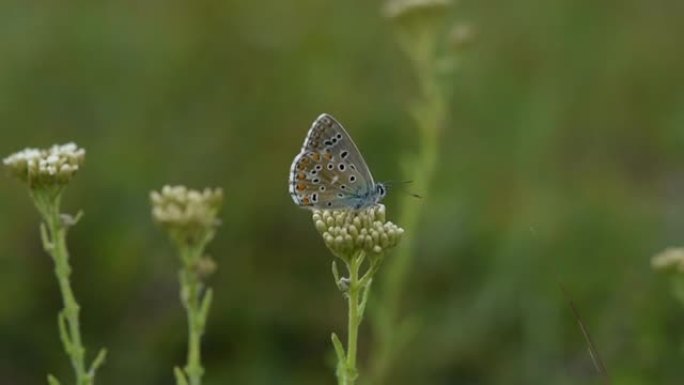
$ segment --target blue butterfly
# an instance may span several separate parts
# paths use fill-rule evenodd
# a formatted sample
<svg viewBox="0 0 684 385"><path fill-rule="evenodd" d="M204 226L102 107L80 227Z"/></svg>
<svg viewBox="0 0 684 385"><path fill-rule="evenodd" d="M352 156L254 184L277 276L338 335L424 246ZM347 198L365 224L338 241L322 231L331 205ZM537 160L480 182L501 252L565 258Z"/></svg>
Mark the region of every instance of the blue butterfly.
<svg viewBox="0 0 684 385"><path fill-rule="evenodd" d="M321 114L314 122L307 135L300 152L294 159L290 169L289 184L289 192L295 203L301 207L313 209L337 209L359 210L375 205L385 197L387 189L384 184L375 183L367 164L351 138L340 124L331 116L327 114Z"/></svg>

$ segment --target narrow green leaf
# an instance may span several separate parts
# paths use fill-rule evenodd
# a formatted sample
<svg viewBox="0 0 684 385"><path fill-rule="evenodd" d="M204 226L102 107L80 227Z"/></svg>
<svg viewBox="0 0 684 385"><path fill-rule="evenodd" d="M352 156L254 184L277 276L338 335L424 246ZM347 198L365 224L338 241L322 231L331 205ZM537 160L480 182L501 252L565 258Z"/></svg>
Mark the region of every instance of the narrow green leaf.
<svg viewBox="0 0 684 385"><path fill-rule="evenodd" d="M174 367L174 373L176 380L176 384L179 385L188 385L188 382L182 370L178 367Z"/></svg>
<svg viewBox="0 0 684 385"><path fill-rule="evenodd" d="M372 282L372 278L370 278L362 288L362 296L361 301L359 307L359 323L363 319L364 313L366 306L371 286Z"/></svg>
<svg viewBox="0 0 684 385"><path fill-rule="evenodd" d="M346 385L346 360L345 356L346 356L342 343L334 331L331 335L331 340L337 357L336 374L338 385Z"/></svg>
<svg viewBox="0 0 684 385"><path fill-rule="evenodd" d="M209 289L207 289L203 297L200 310L200 317L203 327L205 323L207 318L213 298L213 291L210 287Z"/></svg>
<svg viewBox="0 0 684 385"><path fill-rule="evenodd" d="M107 354L107 350L105 348L101 348L96 357L92 363L90 368L89 373L93 378L95 374L95 373L100 366L105 362Z"/></svg>
<svg viewBox="0 0 684 385"><path fill-rule="evenodd" d="M338 361L338 364L343 364L346 360L346 356L342 343L334 331L331 335L331 339L333 346L335 350Z"/></svg>
<svg viewBox="0 0 684 385"><path fill-rule="evenodd" d="M53 375L49 374L48 373L47 380L49 385L60 385L60 383Z"/></svg>

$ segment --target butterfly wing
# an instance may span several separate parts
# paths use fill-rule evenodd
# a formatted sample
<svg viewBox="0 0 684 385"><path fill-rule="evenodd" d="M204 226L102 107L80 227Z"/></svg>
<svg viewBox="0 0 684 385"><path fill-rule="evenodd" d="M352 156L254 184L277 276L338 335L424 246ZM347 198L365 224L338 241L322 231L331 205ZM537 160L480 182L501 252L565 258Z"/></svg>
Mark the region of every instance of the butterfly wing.
<svg viewBox="0 0 684 385"><path fill-rule="evenodd" d="M375 184L367 165L351 138L340 124L330 115L322 114L314 122L305 140L300 153L294 159L290 172L290 193L295 203L303 207L322 209L340 209L355 208L364 202L374 190Z"/></svg>

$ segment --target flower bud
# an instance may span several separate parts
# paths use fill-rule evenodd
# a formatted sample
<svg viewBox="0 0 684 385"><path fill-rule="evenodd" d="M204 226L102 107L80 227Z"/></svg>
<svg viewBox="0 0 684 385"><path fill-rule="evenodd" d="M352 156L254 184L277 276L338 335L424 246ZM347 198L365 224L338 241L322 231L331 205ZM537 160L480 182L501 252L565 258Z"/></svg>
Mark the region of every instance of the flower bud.
<svg viewBox="0 0 684 385"><path fill-rule="evenodd" d="M381 254L394 247L400 240L404 230L393 223L385 220L385 206L381 204L359 211L343 210L313 210L313 222L329 249L340 258L347 259L356 252L362 250L370 254Z"/></svg>
<svg viewBox="0 0 684 385"><path fill-rule="evenodd" d="M220 224L217 215L222 205L223 199L223 192L221 188L211 189L207 188L202 191L188 189L184 186L164 186L160 192L154 191L150 192L150 199L152 206L152 216L154 220L167 230L175 241L193 244L201 241L212 234L214 229Z"/></svg>
<svg viewBox="0 0 684 385"><path fill-rule="evenodd" d="M74 143L69 143L62 145L54 145L47 149L42 149L28 148L13 154L3 160L3 164L8 171L14 176L26 183L33 189L38 189L46 186L51 187L55 186L61 187L69 183L73 177L83 164L85 157L85 150L79 147Z"/></svg>

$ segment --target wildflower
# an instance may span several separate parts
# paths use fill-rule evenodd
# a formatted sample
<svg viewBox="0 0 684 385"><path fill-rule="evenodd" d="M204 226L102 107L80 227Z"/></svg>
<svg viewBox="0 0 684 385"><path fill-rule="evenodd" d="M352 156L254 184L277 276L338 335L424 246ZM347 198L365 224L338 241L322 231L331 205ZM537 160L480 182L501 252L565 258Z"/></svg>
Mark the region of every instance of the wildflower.
<svg viewBox="0 0 684 385"><path fill-rule="evenodd" d="M174 371L177 385L200 385L204 370L201 360L201 339L205 331L205 327L213 296L213 291L205 285L204 280L217 269L214 260L204 254L204 249L213 238L216 230L220 223L217 217L223 201L223 191L219 188L206 188L202 191L189 189L184 186L164 186L160 192L154 191L150 193L153 219L168 231L178 251L182 266L179 272L180 288L180 298L188 316L188 356L186 365L182 369L175 366Z"/></svg>
<svg viewBox="0 0 684 385"><path fill-rule="evenodd" d="M83 164L85 157L85 150L72 143L62 145L54 145L47 149L27 148L3 159L3 164L8 172L29 185L29 194L43 219L40 228L43 247L52 259L55 265L54 271L58 281L64 307L58 314L59 335L65 351L70 357L74 371L76 383L84 385L93 385L97 369L105 362L107 350L102 348L88 367L85 357L86 350L82 342L80 327L79 306L71 286L70 277L72 272L66 239L68 229L77 223L81 215L72 216L61 212L60 207L63 190ZM48 384L56 385L60 383L54 375L48 375Z"/></svg>
<svg viewBox="0 0 684 385"><path fill-rule="evenodd" d="M380 254L394 247L400 240L404 230L385 218L385 205L379 204L362 211L328 210L314 210L313 215L313 220L316 228L323 238L326 246L337 256L345 260L356 251L364 251L369 254Z"/></svg>
<svg viewBox="0 0 684 385"><path fill-rule="evenodd" d="M676 271L684 274L684 248L669 247L660 253L654 256L651 260L651 265L653 269L661 271Z"/></svg>
<svg viewBox="0 0 684 385"><path fill-rule="evenodd" d="M43 149L27 148L11 155L3 160L3 164L10 173L24 182L28 184L30 188L35 189L45 186L63 186L69 183L73 177L83 164L85 157L85 150L79 147L74 143L69 143L62 145L54 145L47 149Z"/></svg>
<svg viewBox="0 0 684 385"><path fill-rule="evenodd" d="M373 278L379 268L385 253L396 246L405 232L402 228L387 220L385 207L382 203L360 211L344 210L314 210L312 216L315 227L332 253L343 261L348 275L342 278L334 260L332 264L332 272L337 286L347 299L348 313L348 339L346 349L336 334L332 333L331 339L337 358L337 368L336 373L339 384L354 385L358 376L358 372L356 364L358 329L364 314ZM369 260L364 269L364 260Z"/></svg>
<svg viewBox="0 0 684 385"><path fill-rule="evenodd" d="M194 244L201 242L208 237L212 237L215 229L221 222L216 218L223 201L223 191L219 188L212 189L207 188L202 191L189 189L184 186L164 186L160 192L154 191L150 193L150 197L152 205L152 215L155 221L165 228L176 242Z"/></svg>

